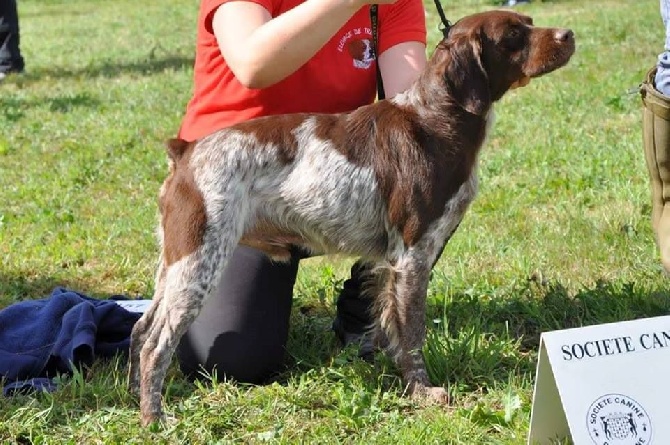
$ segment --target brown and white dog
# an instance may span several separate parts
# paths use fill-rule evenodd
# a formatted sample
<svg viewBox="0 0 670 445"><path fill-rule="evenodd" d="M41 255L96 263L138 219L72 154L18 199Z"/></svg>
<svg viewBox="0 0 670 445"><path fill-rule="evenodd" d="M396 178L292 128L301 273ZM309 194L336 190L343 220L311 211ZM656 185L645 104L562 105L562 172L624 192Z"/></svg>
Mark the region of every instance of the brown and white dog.
<svg viewBox="0 0 670 445"><path fill-rule="evenodd" d="M534 27L531 18L509 11L491 11L463 18L452 26L446 39L440 42L423 73L406 92L348 113L333 115L297 114L258 118L214 133L194 143L171 139L168 145L170 172L160 191L159 206L161 217L159 231L162 248L152 306L135 325L131 338L130 387L139 392L142 424L162 419L161 392L166 372L178 343L217 284L222 270L238 242L260 248L277 260L287 259L290 245L298 245L320 254L339 253L362 257L376 264L372 291L376 309L376 332L398 365L410 396L443 402L448 400L446 389L430 385L421 352L425 336L424 308L430 271L477 192L477 159L492 119L492 107L508 90L528 84L529 80L563 67L576 50L572 30Z"/></svg>

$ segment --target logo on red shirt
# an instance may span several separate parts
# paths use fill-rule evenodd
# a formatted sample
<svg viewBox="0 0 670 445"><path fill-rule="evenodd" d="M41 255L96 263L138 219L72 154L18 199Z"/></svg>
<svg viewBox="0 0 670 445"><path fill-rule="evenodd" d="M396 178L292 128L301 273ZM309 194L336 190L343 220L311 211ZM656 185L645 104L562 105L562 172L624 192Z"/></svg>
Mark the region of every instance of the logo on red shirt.
<svg viewBox="0 0 670 445"><path fill-rule="evenodd" d="M355 28L350 30L343 34L339 41L338 47L338 51L342 53L346 47L348 54L353 58L353 66L360 69L369 69L375 59L372 48L372 43L371 39L366 37L371 36L371 29L366 27L361 28Z"/></svg>

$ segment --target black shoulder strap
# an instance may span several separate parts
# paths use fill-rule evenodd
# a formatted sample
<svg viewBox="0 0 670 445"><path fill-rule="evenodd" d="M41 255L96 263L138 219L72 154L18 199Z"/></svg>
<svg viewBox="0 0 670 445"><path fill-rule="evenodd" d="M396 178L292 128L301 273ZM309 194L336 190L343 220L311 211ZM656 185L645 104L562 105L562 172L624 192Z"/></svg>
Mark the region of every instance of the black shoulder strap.
<svg viewBox="0 0 670 445"><path fill-rule="evenodd" d="M373 37L372 47L375 59L376 72L377 86L377 97L379 101L385 98L383 83L381 73L379 68L379 64L377 48L378 44L378 23L377 4L373 4L370 8L371 25L372 39Z"/></svg>
<svg viewBox="0 0 670 445"><path fill-rule="evenodd" d="M381 73L379 68L377 47L378 45L378 4L374 4L370 6L371 27L372 37L373 38L372 47L375 58L377 85L377 94L378 100L384 99L385 95ZM452 25L450 21L447 19L439 0L434 0L436 8L443 26L440 29L445 39L446 38Z"/></svg>

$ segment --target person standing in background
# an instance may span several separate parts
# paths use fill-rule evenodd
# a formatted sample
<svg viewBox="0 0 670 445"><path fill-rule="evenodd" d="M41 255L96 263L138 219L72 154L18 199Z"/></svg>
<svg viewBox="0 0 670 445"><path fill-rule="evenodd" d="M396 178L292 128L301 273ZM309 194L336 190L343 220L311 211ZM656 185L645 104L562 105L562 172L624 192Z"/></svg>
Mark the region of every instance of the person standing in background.
<svg viewBox="0 0 670 445"><path fill-rule="evenodd" d="M662 264L666 272L670 273L670 0L660 0L660 12L665 31L664 50L658 57L656 63L649 72L641 85L640 90L644 107L643 112L643 134L645 158L651 184L652 212L651 219Z"/></svg>
<svg viewBox="0 0 670 445"><path fill-rule="evenodd" d="M15 73L22 73L24 70L24 60L20 51L19 24L18 14L16 0L0 0L0 81L4 79L8 74Z"/></svg>

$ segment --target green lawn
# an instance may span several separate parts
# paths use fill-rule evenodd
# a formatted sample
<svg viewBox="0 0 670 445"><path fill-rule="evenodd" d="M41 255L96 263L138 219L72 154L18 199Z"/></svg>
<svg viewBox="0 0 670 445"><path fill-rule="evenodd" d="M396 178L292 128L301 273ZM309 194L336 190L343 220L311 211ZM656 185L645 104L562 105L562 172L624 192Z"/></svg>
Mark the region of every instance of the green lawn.
<svg viewBox="0 0 670 445"><path fill-rule="evenodd" d="M670 313L669 284L661 269L650 225L650 200L641 137L641 103L637 87L663 47L663 32L657 0L565 0L520 6L539 25L572 27L577 37L577 51L569 66L508 95L497 106L497 123L481 159L481 193L437 264L429 291L429 340L425 350L433 383L449 385L455 402L449 409L417 406L403 397L398 372L383 356L373 366L355 359L355 350L340 351L329 328L334 312L333 301L353 259L318 258L305 261L298 278L289 350L293 365L276 383L264 386L246 386L216 379L210 384L190 384L173 366L166 387L166 409L176 419L163 429L140 429L137 400L126 391L126 360L99 361L71 377L63 376L61 388L56 393L0 398L0 443L230 443L522 444L527 436L539 335L542 331ZM175 134L191 90L197 0L20 0L19 9L27 74L0 83L0 309L20 300L46 297L55 286L65 286L102 299L113 294L151 296L157 251L155 236L157 191L167 171L163 141ZM492 1L442 2L450 19L491 7ZM439 35L433 0L427 0L431 51Z"/></svg>

